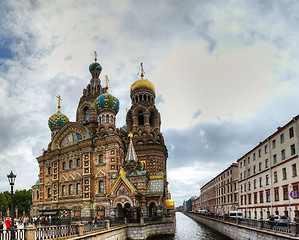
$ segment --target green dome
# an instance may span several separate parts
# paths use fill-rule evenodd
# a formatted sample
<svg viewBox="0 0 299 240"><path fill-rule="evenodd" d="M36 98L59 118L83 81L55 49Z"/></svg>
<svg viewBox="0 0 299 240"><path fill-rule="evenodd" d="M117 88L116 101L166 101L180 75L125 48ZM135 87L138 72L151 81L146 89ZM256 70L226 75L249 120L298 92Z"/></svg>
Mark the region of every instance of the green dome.
<svg viewBox="0 0 299 240"><path fill-rule="evenodd" d="M69 121L69 119L63 114L59 111L58 112L54 114L49 118L48 123L50 129L54 127L55 127L59 126L62 127L68 123Z"/></svg>
<svg viewBox="0 0 299 240"><path fill-rule="evenodd" d="M95 109L98 111L102 109L105 109L109 108L113 110L114 110L117 114L119 110L119 100L117 98L112 95L108 93L103 93L105 94L102 94L98 97L95 99L94 104Z"/></svg>

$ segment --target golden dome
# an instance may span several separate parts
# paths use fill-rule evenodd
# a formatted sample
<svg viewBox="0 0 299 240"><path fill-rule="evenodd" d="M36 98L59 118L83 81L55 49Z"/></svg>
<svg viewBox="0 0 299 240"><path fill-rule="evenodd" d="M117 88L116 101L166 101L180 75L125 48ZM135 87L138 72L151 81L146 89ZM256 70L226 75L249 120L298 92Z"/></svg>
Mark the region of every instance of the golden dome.
<svg viewBox="0 0 299 240"><path fill-rule="evenodd" d="M167 199L166 202L166 209L167 209L171 210L175 208L174 204L174 200L170 199Z"/></svg>
<svg viewBox="0 0 299 240"><path fill-rule="evenodd" d="M155 94L155 88L153 84L153 83L146 79L143 79L143 76L142 78L134 82L131 86L130 93L132 94L133 91L137 89L144 88L149 89L153 91Z"/></svg>

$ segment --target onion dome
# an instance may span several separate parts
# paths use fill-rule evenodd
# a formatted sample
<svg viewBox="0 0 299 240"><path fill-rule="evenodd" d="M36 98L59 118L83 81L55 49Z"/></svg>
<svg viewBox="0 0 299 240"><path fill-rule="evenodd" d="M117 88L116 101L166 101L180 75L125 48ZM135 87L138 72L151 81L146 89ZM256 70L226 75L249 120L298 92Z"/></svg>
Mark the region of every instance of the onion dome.
<svg viewBox="0 0 299 240"><path fill-rule="evenodd" d="M153 84L153 83L148 80L143 78L144 77L143 64L142 62L141 64L141 79L140 79L136 81L131 85L130 91L131 95L133 91L139 89L146 88L144 89L149 89L153 91L155 94L155 88Z"/></svg>
<svg viewBox="0 0 299 240"><path fill-rule="evenodd" d="M98 70L100 73L102 71L102 67L99 63L95 62L89 65L89 71L92 72L94 70Z"/></svg>
<svg viewBox="0 0 299 240"><path fill-rule="evenodd" d="M69 119L63 114L59 111L58 112L54 114L49 118L48 123L50 129L54 127L58 127L56 126L62 127L68 123L69 121Z"/></svg>
<svg viewBox="0 0 299 240"><path fill-rule="evenodd" d="M102 109L110 109L114 110L117 114L119 110L119 104L120 106L119 100L115 97L107 92L100 95L100 96L96 98L94 102L94 106L97 111L99 111Z"/></svg>
<svg viewBox="0 0 299 240"><path fill-rule="evenodd" d="M95 56L95 62L89 65L89 71L92 73L93 70L98 70L101 74L102 68L102 66L98 63L97 62L97 53L96 51L94 52Z"/></svg>
<svg viewBox="0 0 299 240"><path fill-rule="evenodd" d="M49 118L48 123L50 129L54 128L55 127L62 127L68 123L69 121L69 119L65 115L60 112L61 105L60 104L62 100L60 95L59 95L57 96L56 96L58 100L58 109L57 113L54 114Z"/></svg>
<svg viewBox="0 0 299 240"><path fill-rule="evenodd" d="M126 136L127 134L127 125L126 124L120 128L120 132L122 136Z"/></svg>

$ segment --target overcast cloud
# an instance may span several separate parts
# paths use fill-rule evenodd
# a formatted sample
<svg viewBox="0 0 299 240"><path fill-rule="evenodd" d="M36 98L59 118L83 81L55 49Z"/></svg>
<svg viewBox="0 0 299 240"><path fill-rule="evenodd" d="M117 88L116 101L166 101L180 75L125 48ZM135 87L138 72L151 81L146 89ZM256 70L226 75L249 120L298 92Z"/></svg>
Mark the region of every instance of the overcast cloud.
<svg viewBox="0 0 299 240"><path fill-rule="evenodd" d="M168 165L169 188L177 206L193 195L199 195L202 186L275 131L277 126L282 126L299 113L298 84L299 47L298 18L299 4L295 1L206 1L202 0L176 1L79 1L17 1L1 0L0 6L0 191L10 190L6 175L12 170L17 174L16 189L30 188L38 178L38 165L36 159L47 146L50 140L50 131L47 124L48 118L57 111L56 95L62 95L62 112L75 122L76 109L83 90L91 78L88 67L93 60L94 49L98 52L98 58L103 68L102 76L109 74L111 92L120 99L121 107L117 117L117 126L121 127L125 122L126 108L130 107L129 88L138 77L140 61L144 62L146 76L155 86L157 94L156 103L162 118L162 129L169 152Z"/></svg>

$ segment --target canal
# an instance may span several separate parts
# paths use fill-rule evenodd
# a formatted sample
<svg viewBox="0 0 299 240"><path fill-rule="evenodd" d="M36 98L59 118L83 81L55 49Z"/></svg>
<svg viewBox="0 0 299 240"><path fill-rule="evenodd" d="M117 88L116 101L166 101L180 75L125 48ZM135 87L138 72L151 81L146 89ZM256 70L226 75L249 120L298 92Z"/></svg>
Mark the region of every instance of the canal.
<svg viewBox="0 0 299 240"><path fill-rule="evenodd" d="M176 216L176 229L175 236L173 237L164 237L166 236L153 238L150 240L197 240L195 239L204 240L231 240L231 239L220 233L204 225L199 223L183 214L177 211Z"/></svg>

